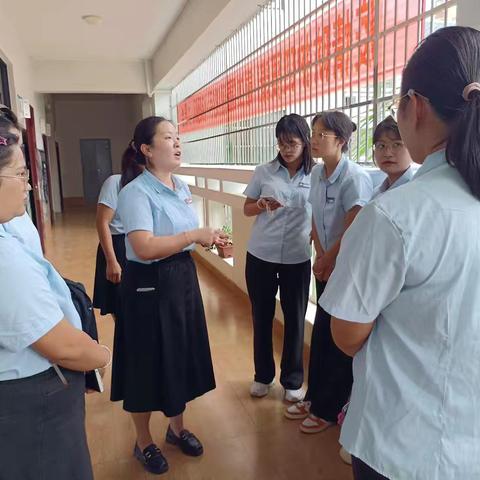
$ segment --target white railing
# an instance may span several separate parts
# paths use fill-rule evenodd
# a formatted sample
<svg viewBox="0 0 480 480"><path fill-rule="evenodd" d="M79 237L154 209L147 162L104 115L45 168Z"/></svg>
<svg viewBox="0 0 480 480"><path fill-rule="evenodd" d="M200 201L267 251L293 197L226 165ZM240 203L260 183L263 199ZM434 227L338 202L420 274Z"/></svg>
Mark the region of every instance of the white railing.
<svg viewBox="0 0 480 480"><path fill-rule="evenodd" d="M232 228L233 233L234 253L233 258L227 259L220 258L214 250L196 249L197 254L213 268L226 277L245 293L247 293L245 278L245 265L247 246L254 218L247 218L243 213L244 198L243 191L253 175L254 167L246 166L235 166L221 167L210 165L200 165L190 166L186 165L180 168L177 173L182 179L188 183L193 196L194 204L197 209L201 225L219 228L228 223ZM305 341L309 344L316 307L314 297L313 282L312 278L311 293L306 318ZM378 169L370 168L369 170L376 184L381 178ZM279 301L277 301L276 318L283 322L283 318Z"/></svg>

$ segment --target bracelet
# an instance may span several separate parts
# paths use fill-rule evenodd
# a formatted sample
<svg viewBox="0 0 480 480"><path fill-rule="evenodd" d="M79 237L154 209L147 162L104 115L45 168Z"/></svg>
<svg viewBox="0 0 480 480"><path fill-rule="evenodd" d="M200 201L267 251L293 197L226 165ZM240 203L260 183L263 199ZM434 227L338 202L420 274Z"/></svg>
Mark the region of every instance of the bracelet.
<svg viewBox="0 0 480 480"><path fill-rule="evenodd" d="M256 202L257 207L261 210L264 210L265 208L264 206L263 208L259 205L259 201L262 199L260 197Z"/></svg>
<svg viewBox="0 0 480 480"><path fill-rule="evenodd" d="M112 352L108 346L101 344L99 346L106 350L109 354L109 359L107 363L103 366L99 368L103 369L108 368L112 363L112 359L113 357Z"/></svg>

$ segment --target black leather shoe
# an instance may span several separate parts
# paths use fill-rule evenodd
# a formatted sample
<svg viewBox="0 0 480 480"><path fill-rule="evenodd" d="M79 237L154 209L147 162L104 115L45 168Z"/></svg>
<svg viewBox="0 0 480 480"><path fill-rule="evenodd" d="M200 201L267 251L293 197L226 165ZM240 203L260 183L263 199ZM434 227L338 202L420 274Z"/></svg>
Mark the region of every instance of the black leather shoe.
<svg viewBox="0 0 480 480"><path fill-rule="evenodd" d="M174 432L169 425L166 436L166 442L179 447L184 454L195 457L203 454L203 447L199 440L196 437L196 436L187 430L181 430L179 437Z"/></svg>
<svg viewBox="0 0 480 480"><path fill-rule="evenodd" d="M137 444L135 444L134 452L134 456L142 463L145 469L149 472L153 474L162 474L168 471L169 466L167 460L163 455L158 447L154 444L147 446L142 453Z"/></svg>

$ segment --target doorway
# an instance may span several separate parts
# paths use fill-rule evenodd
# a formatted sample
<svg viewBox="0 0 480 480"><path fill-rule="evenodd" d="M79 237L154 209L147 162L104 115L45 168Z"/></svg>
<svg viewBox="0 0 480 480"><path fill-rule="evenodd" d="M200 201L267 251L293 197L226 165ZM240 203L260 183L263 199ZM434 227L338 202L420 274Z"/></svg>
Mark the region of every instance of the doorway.
<svg viewBox="0 0 480 480"><path fill-rule="evenodd" d="M100 190L104 182L112 173L112 168L111 145L109 139L80 139L80 146L83 175L83 182L84 200L86 205L96 205Z"/></svg>

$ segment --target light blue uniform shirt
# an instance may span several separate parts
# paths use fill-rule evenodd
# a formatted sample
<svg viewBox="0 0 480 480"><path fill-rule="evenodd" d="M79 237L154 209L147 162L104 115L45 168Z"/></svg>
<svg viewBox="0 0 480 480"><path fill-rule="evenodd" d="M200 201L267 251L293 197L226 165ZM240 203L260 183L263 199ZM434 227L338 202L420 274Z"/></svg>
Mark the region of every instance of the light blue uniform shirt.
<svg viewBox="0 0 480 480"><path fill-rule="evenodd" d="M355 206L365 206L370 200L374 189L370 175L359 165L349 160L344 156L328 179L326 179L324 165L320 164L314 167L311 176L311 187L309 201L312 206L313 218L322 248L327 251L341 238L345 227L344 222L346 213Z"/></svg>
<svg viewBox="0 0 480 480"><path fill-rule="evenodd" d="M287 169L277 159L269 163L257 166L251 180L244 193L248 198L257 199L264 197L273 197L284 206L272 212L261 212L256 218L247 248L248 252L260 259L268 262L286 264L295 264L305 262L311 258L310 236L311 228L311 207L308 202L308 197L310 190L310 174L306 175L303 168L297 172L295 176L291 178Z"/></svg>
<svg viewBox="0 0 480 480"><path fill-rule="evenodd" d="M192 203L192 197L188 185L174 175L173 180L175 184L175 192L169 188L147 170L145 171L121 190L119 197L117 210L126 235L134 231L147 231L152 232L154 236L167 236L176 235L183 232L198 228L198 218ZM140 260L135 254L127 236L126 241L126 256L128 260L149 264L153 262ZM189 251L194 249L196 245L192 244L183 249Z"/></svg>
<svg viewBox="0 0 480 480"><path fill-rule="evenodd" d="M123 226L117 213L118 196L121 189L121 175L115 174L106 179L102 186L97 203L105 205L115 211L115 214L109 226L111 234L114 235L123 234L124 232Z"/></svg>
<svg viewBox="0 0 480 480"><path fill-rule="evenodd" d="M24 215L14 218L10 221L4 224L3 225L3 229L29 248L39 256L43 256L43 253L39 233L27 212Z"/></svg>
<svg viewBox="0 0 480 480"><path fill-rule="evenodd" d="M397 187L405 184L409 182L413 178L415 171L411 165L392 185L389 185L389 181L387 177L380 185L379 185L373 190L372 200L388 190L393 189Z"/></svg>
<svg viewBox="0 0 480 480"><path fill-rule="evenodd" d="M335 317L358 323L376 322L369 338L353 360L354 382L350 406L342 430L340 441L347 450L383 475L395 480L479 480L480 474L480 201L475 199L456 169L447 164L444 151L429 155L410 183L382 195L362 210L344 236L335 269L319 302L324 309Z"/></svg>
<svg viewBox="0 0 480 480"><path fill-rule="evenodd" d="M65 317L74 327L81 329L81 322L71 298L70 292L64 281L49 262L8 233L0 226L0 381L29 377L46 370L51 367L50 362L33 350L30 346L49 331Z"/></svg>

